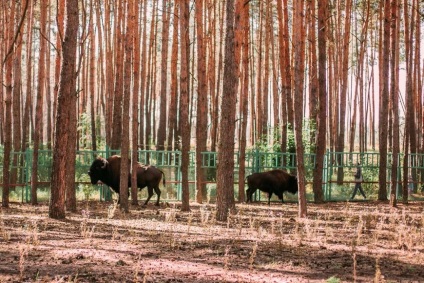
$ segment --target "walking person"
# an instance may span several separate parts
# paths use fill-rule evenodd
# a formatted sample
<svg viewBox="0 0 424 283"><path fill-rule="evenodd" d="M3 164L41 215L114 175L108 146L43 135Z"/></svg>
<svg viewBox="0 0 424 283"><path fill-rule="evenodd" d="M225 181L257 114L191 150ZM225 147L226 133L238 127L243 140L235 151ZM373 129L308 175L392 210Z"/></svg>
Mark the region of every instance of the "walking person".
<svg viewBox="0 0 424 283"><path fill-rule="evenodd" d="M357 166L357 170L355 176L354 174L355 180L355 185L352 197L351 196L350 200L353 200L358 190L358 188L360 192L364 198L365 200L366 198L366 196L364 192L361 183L362 185L363 178L361 170L360 164L358 161Z"/></svg>

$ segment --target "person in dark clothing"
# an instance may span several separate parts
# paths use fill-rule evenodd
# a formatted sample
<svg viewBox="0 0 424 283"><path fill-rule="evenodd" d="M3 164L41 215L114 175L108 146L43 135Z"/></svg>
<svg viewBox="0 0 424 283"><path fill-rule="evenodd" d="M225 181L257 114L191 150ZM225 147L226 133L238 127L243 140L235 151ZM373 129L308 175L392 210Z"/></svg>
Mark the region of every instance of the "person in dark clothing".
<svg viewBox="0 0 424 283"><path fill-rule="evenodd" d="M361 170L360 164L358 161L357 166L357 170L355 176L354 174L355 180L355 186L352 197L349 199L353 200L358 190L358 188L360 192L364 198L365 200L366 198L366 196L364 192L361 184L363 180L363 178Z"/></svg>

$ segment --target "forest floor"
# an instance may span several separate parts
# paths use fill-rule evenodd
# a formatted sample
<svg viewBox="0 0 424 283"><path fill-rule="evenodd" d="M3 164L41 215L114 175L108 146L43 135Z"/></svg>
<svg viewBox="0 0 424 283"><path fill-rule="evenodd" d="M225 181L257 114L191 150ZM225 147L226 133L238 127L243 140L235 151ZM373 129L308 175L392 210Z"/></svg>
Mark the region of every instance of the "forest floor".
<svg viewBox="0 0 424 283"><path fill-rule="evenodd" d="M79 202L77 213L67 213L66 220L60 221L48 218L48 204L33 206L27 204L11 203L10 208L0 210L0 282L186 282L190 283L239 282L424 282L424 202L413 202L408 205L399 204L398 208L390 208L388 203L370 202L332 202L320 205L308 204L308 219L298 219L298 206L294 203L274 203L269 206L263 203L237 204L237 212L229 217L228 222L220 222L215 220L215 204L200 205L191 203L191 212L180 212L180 203L163 202L159 208L152 205L132 207L129 214L123 214L111 202Z"/></svg>

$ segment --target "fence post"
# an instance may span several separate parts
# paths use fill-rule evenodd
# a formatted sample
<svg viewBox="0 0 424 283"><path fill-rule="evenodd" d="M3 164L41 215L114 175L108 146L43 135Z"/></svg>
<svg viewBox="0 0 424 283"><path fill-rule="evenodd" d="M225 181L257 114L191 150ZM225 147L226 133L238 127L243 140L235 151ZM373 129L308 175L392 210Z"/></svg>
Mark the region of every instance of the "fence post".
<svg viewBox="0 0 424 283"><path fill-rule="evenodd" d="M328 166L327 168L328 162L327 163L328 157L328 149L327 149L324 155L323 162L323 179L324 199L325 201L329 200L327 199L328 181Z"/></svg>
<svg viewBox="0 0 424 283"><path fill-rule="evenodd" d="M327 173L329 177L327 180L329 180L329 182L327 194L327 200L331 200L332 180L331 182L331 180L333 173L333 157L332 155L333 153L329 151L328 154L328 158L329 160L327 162Z"/></svg>
<svg viewBox="0 0 424 283"><path fill-rule="evenodd" d="M175 154L177 158L176 167L177 165L177 181L178 179L177 188L177 200L180 201L182 200L182 191L181 174L182 176L181 169L181 151L175 151Z"/></svg>
<svg viewBox="0 0 424 283"><path fill-rule="evenodd" d="M26 188L25 197L26 202L29 202L29 198L30 182L31 178L30 177L30 166L32 166L31 158L32 154L31 153L31 149L27 148L25 151L25 180L26 185L25 188Z"/></svg>

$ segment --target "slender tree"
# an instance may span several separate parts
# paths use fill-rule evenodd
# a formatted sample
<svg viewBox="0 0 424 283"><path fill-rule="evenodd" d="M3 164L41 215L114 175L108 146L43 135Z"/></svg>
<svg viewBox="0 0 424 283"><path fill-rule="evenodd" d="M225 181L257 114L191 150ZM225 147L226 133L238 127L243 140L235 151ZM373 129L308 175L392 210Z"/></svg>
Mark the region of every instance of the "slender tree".
<svg viewBox="0 0 424 283"><path fill-rule="evenodd" d="M138 202L138 198L137 194L138 190L137 185L137 178L138 158L138 140L139 136L138 132L139 114L139 99L138 95L140 86L140 43L139 20L139 5L138 1L133 1L133 11L134 16L131 23L133 31L134 44L133 57L133 81L134 79L132 94L131 92L132 110L132 122L131 126L132 130L132 154L131 158L132 164L131 194L132 204L137 206Z"/></svg>
<svg viewBox="0 0 424 283"><path fill-rule="evenodd" d="M393 146L392 157L391 180L391 184L390 203L392 207L397 207L397 200L398 176L397 174L399 162L400 142L399 127L399 91L398 86L399 58L399 54L398 50L399 46L397 39L399 37L398 28L398 0L392 0L391 7L391 30L392 34L391 41L391 62L392 62L390 70L390 94L391 100L393 104L392 108L393 124Z"/></svg>
<svg viewBox="0 0 424 283"><path fill-rule="evenodd" d="M167 118L167 96L168 74L168 53L169 30L170 20L169 22L170 15L169 15L171 4L166 0L162 0L162 40L161 44L162 48L161 52L161 56L160 81L161 81L160 88L160 97L159 122L157 134L157 141L156 150L164 150L165 148L166 135L167 125L166 126Z"/></svg>
<svg viewBox="0 0 424 283"><path fill-rule="evenodd" d="M33 72L32 63L32 34L33 20L34 22L33 16L33 12L34 8L31 0L27 1L32 3L29 6L29 10L27 26L26 31L26 41L27 45L26 50L26 63L27 71L25 80L26 82L25 100L25 104L23 109L22 128L22 149L25 150L29 147L29 135L31 119L30 116L30 111L32 103L32 76Z"/></svg>
<svg viewBox="0 0 424 283"><path fill-rule="evenodd" d="M308 56L309 72L308 70L310 84L309 91L309 98L310 124L309 129L310 127L311 152L315 151L315 146L317 146L316 140L317 125L319 109L319 87L318 62L317 55L316 20L316 1L312 0L307 2L307 9L308 13L306 18L308 23ZM318 3L319 6L325 3ZM318 33L320 30L318 27Z"/></svg>
<svg viewBox="0 0 424 283"><path fill-rule="evenodd" d="M130 105L132 74L133 45L135 25L134 20L134 0L130 0L125 2L127 12L126 19L126 31L124 41L124 86L122 112L122 121L123 125L122 130L121 144L120 187L120 207L125 213L129 212L128 193L128 182L130 169L129 152L130 147L129 138ZM126 9L123 5L122 9Z"/></svg>
<svg viewBox="0 0 424 283"><path fill-rule="evenodd" d="M222 90L221 85L223 57L223 45L222 40L218 40L217 42L214 42L215 48L215 51L218 47L218 53L217 64L213 64L217 67L217 72L216 76L212 75L210 87L209 88L214 90L211 93L212 97L211 98L213 102L212 113L212 122L211 151L216 151L216 144L219 137L218 129L219 127L219 110L221 91ZM217 8L218 10L218 23L221 28L219 30L219 34L216 38L221 39L224 37L223 32L224 34L224 17L225 1L218 2ZM211 85L214 81L215 86Z"/></svg>
<svg viewBox="0 0 424 283"><path fill-rule="evenodd" d="M248 116L248 104L249 82L249 29L249 12L250 6L248 2L247 4L242 6L240 23L242 31L242 63L241 102L240 100L241 108L241 120L240 147L239 151L240 153L239 168L239 192L238 197L240 202L245 200L245 186L244 181L240 181L241 180L245 180L245 176L246 144L247 128ZM244 1L238 0L237 3L239 6Z"/></svg>
<svg viewBox="0 0 424 283"><path fill-rule="evenodd" d="M5 75L6 95L4 99L4 103L5 107L4 112L4 118L1 117L4 122L4 147L3 170L3 180L2 203L2 207L9 207L10 178L10 163L11 165L10 155L12 147L12 103L13 83L12 78L13 74L13 70L14 30L15 4L13 1L10 3L9 14L6 13L6 17L9 23L8 30L4 35L7 39L6 41L10 51L2 61L2 69L1 78L3 78L3 66L5 69Z"/></svg>
<svg viewBox="0 0 424 283"><path fill-rule="evenodd" d="M105 1L105 15L104 19L105 33L106 56L107 60L105 60L106 84L106 95L105 128L105 133L106 143L109 147L112 143L112 117L113 113L114 91L114 73L115 71L114 60L109 60L114 56L113 53L112 47L114 39L111 24L111 22L116 22L111 20L111 11L114 8L110 6L112 1ZM101 0L99 0L98 5L101 6Z"/></svg>
<svg viewBox="0 0 424 283"><path fill-rule="evenodd" d="M381 95L379 122L379 149L380 153L379 162L380 166L379 175L379 181L378 200L384 201L387 200L387 190L386 186L387 172L387 151L388 111L388 106L387 108L389 97L389 79L384 79L383 83L383 87L381 91ZM381 53L383 63L382 68L383 78L390 78L389 77L390 44L390 25L391 17L390 0L384 0L384 11L383 44L382 55Z"/></svg>
<svg viewBox="0 0 424 283"><path fill-rule="evenodd" d="M21 122L21 103L22 83L21 85L22 77L22 47L23 33L19 32L16 41L16 47L14 51L13 62L13 87L12 102L12 106L13 136L13 152L21 152L22 127ZM12 190L14 190L17 183L17 176L18 172L17 168L18 164L18 155L16 154L13 156L10 183L13 185ZM23 28L18 26L20 21L23 16L21 10L27 9L28 0L26 0L21 8L21 5L17 5L17 10L15 14L15 21L17 28L15 29L21 29ZM24 10L24 15L26 14Z"/></svg>
<svg viewBox="0 0 424 283"><path fill-rule="evenodd" d="M124 37L123 33L124 9L122 0L116 1L117 6L115 12L116 17L115 18L116 22L115 31L116 35L115 48L115 66L116 70L115 75L115 85L113 99L112 137L111 144L111 149L117 150L121 148L122 126L122 110L123 88L123 70L124 50L123 45Z"/></svg>
<svg viewBox="0 0 424 283"><path fill-rule="evenodd" d="M0 143L4 144L4 130L3 126L4 120L4 110L5 106L4 101L5 103L4 94L4 88L0 86L0 100L1 104L0 111ZM1 63L0 74L0 78L4 79L4 70L6 61L5 54L4 42L6 41L5 39L2 43L0 50L0 57L2 64ZM6 21L7 15L6 2L0 2L0 7L4 13L0 14L0 21L2 25L3 26ZM6 38L5 33L5 29L3 28L1 29L0 30L0 37L4 39ZM4 194L4 189L3 192Z"/></svg>
<svg viewBox="0 0 424 283"><path fill-rule="evenodd" d="M171 94L169 110L168 123L169 130L168 131L167 146L167 150L178 149L178 141L179 141L177 133L178 131L178 125L177 121L178 111L177 107L178 99L178 74L177 70L178 64L178 30L179 26L178 13L178 9L179 3L177 0L174 5L173 31L171 53L171 79L170 94Z"/></svg>
<svg viewBox="0 0 424 283"><path fill-rule="evenodd" d="M146 88L147 66L147 26L147 11L148 7L146 1L143 6L143 25L142 23L143 31L142 37L141 66L140 91L139 100L140 116L139 131L139 135L140 135L139 139L141 143L140 145L140 149L145 149L146 144L145 143L145 103Z"/></svg>
<svg viewBox="0 0 424 283"><path fill-rule="evenodd" d="M304 11L304 0L295 1L294 8L294 16L293 25L300 29L299 32L294 33L293 39L294 57L294 73L296 77L294 84L294 104L296 109L294 117L295 119L295 123L294 127L295 131L296 153L298 187L299 189L298 197L299 201L299 217L306 217L307 212L306 201L306 192L304 158L304 150L302 137L303 117L303 89L305 50L305 34Z"/></svg>
<svg viewBox="0 0 424 283"><path fill-rule="evenodd" d="M53 94L53 116L54 114L53 120L56 120L55 114L56 116L57 104L57 99L59 84L60 75L61 61L61 52L62 46L61 46L64 34L64 19L65 5L65 1L59 1L58 6L56 12L58 34L56 36L56 40L55 45L56 49L55 58L54 83ZM54 126L53 131L56 130Z"/></svg>
<svg viewBox="0 0 424 283"><path fill-rule="evenodd" d="M180 47L181 55L180 96L180 118L181 140L181 167L182 189L182 204L181 211L190 211L189 200L189 192L188 173L189 161L190 139L189 112L188 108L189 104L188 77L189 57L188 47L189 49L189 2L182 0L179 1L180 29L181 43Z"/></svg>
<svg viewBox="0 0 424 283"><path fill-rule="evenodd" d="M225 44L224 75L223 79L224 83L221 107L220 130L220 136L218 146L217 190L217 207L216 218L220 221L226 221L228 216L229 210L235 210L234 191L234 149L235 127L236 93L237 95L236 82L236 67L234 53L235 55L234 36L234 0L228 0L226 3L226 21Z"/></svg>
<svg viewBox="0 0 424 283"><path fill-rule="evenodd" d="M46 139L45 143L48 150L52 149L53 130L52 119L52 107L51 74L51 49L48 45L51 41L51 37L50 32L52 29L52 21L50 21L52 10L52 5L50 5L50 0L47 3L47 21L46 32L43 36L47 42L46 44L45 78L45 111L46 121L45 123Z"/></svg>
<svg viewBox="0 0 424 283"><path fill-rule="evenodd" d="M207 109L208 105L207 96L206 60L206 46L204 40L205 35L203 14L204 12L204 0L198 0L195 2L195 6L197 49L197 75L198 79L197 92L197 104L196 127L196 202L201 203L207 198L207 194L205 182L205 173L202 167L202 152L206 152L207 134Z"/></svg>
<svg viewBox="0 0 424 283"><path fill-rule="evenodd" d="M77 40L79 21L78 0L68 0L66 3L66 24L63 42L62 43L62 59L60 79L58 94L58 105L56 117L56 122L55 141L53 149L53 158L51 182L51 197L49 207L49 217L57 219L61 219L65 218L65 200L66 178L68 163L69 158L75 159L75 155L69 154L70 147L74 147L76 140L70 140L69 132L76 130L71 128L76 126L70 123L70 109L76 107L75 103L76 99L75 83L76 79L76 60Z"/></svg>
<svg viewBox="0 0 424 283"><path fill-rule="evenodd" d="M38 64L38 81L37 88L36 109L35 128L33 140L34 141L33 150L32 170L31 181L31 202L33 205L37 204L38 160L39 154L40 142L42 144L43 133L42 124L43 118L42 120L45 89L45 82L46 56L47 40L45 36L47 28L47 18L48 0L40 0L40 13L41 11L40 20L40 54Z"/></svg>
<svg viewBox="0 0 424 283"><path fill-rule="evenodd" d="M88 33L89 37L89 80L90 105L90 109L89 114L90 112L91 143L91 147L93 151L97 151L96 130L96 125L95 120L96 116L95 111L96 81L95 77L96 71L96 48L95 39L94 20L94 16L91 16L89 23L89 29ZM90 14L94 15L94 4L92 1L90 4Z"/></svg>
<svg viewBox="0 0 424 283"><path fill-rule="evenodd" d="M288 5L287 0L277 1L278 28L279 40L279 55L281 79L282 91L282 107L281 105L282 113L281 140L281 148L282 152L293 152L292 148L287 149L287 133L293 129L294 119L292 88L291 84L292 80L292 73L290 61L290 50L291 43L290 43L288 23L289 23L288 12ZM284 159L282 165L286 164Z"/></svg>
<svg viewBox="0 0 424 283"><path fill-rule="evenodd" d="M339 75L340 83L340 96L338 100L332 100L335 101L340 101L337 105L339 111L338 116L339 118L337 123L338 127L337 142L336 151L340 153L344 152L345 142L346 120L346 107L348 88L349 64L349 51L351 32L352 4L352 0L347 0L345 6L345 13L344 31L342 41L342 46L340 46L339 56L341 56L340 77ZM337 164L339 165L337 175L337 180L340 184L343 180L344 176L343 155L338 153L337 158Z"/></svg>
<svg viewBox="0 0 424 283"><path fill-rule="evenodd" d="M327 76L326 70L327 58L326 53L327 41L326 34L328 27L327 19L328 11L328 0L322 0L318 2L318 99L317 124L316 146L315 149L316 157L314 171L313 183L314 199L315 203L322 203L324 199L322 187L323 181L323 175L324 157L326 146L326 135L327 129L326 125L327 123L326 119L327 109L327 82L326 84Z"/></svg>

